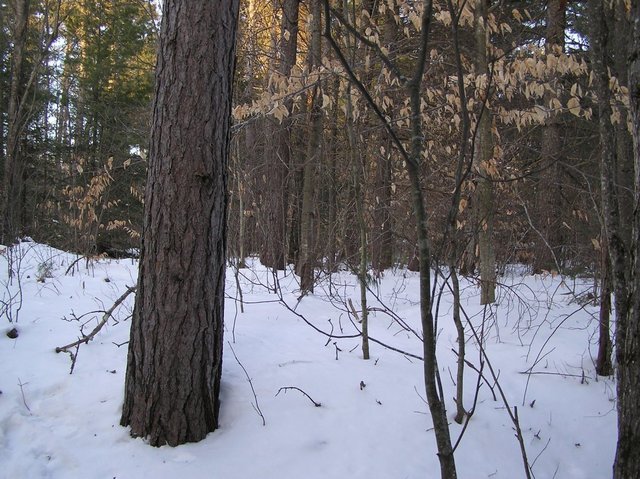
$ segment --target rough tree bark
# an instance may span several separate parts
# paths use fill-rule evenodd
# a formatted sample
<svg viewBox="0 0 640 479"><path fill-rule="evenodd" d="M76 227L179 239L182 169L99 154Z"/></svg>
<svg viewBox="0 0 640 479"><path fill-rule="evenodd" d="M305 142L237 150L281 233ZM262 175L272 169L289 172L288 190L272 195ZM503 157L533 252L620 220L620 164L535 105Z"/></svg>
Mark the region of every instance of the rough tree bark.
<svg viewBox="0 0 640 479"><path fill-rule="evenodd" d="M131 328L123 410L120 424L131 427L132 436L147 437L151 446L174 445L200 440L217 427L222 356L227 194L227 166L229 142L232 81L239 0L192 1L165 0L156 73L156 85L149 167L145 201L145 219L138 288Z"/></svg>
<svg viewBox="0 0 640 479"><path fill-rule="evenodd" d="M598 354L596 361L596 371L598 375L607 376L613 374L613 367L611 359L611 350L612 346L611 342L610 333L611 297L612 292L611 269L610 259L605 240L601 248L601 257L600 262L601 266L600 281L600 299L599 322ZM603 230L602 238L604 239L605 235Z"/></svg>
<svg viewBox="0 0 640 479"><path fill-rule="evenodd" d="M327 189L328 217L327 225L325 229L326 245L326 252L324 255L327 259L327 271L331 273L335 271L338 259L337 256L337 222L338 200L338 191L337 180L338 167L336 158L338 153L338 116L339 108L338 101L340 93L339 90L339 79L335 78L332 90L333 100L333 110L331 116L330 138L328 144L327 150L328 162L327 168L329 176L329 184L325 186ZM330 280L330 292L332 284Z"/></svg>
<svg viewBox="0 0 640 479"><path fill-rule="evenodd" d="M375 153L376 170L375 173L375 195L372 214L373 218L373 228L371 242L371 257L372 267L375 272L379 274L385 270L391 268L393 264L393 237L391 208L392 192L392 147L390 141L385 141L385 152Z"/></svg>
<svg viewBox="0 0 640 479"><path fill-rule="evenodd" d="M629 53L631 33L631 25L624 1L613 1L606 4L607 11L606 13L607 27L611 33L610 46L608 54L611 59L610 66L612 76L615 75L620 85L628 88L627 62ZM631 218L633 214L634 169L633 146L632 136L625 121L619 121L614 124L616 135L617 174L616 180L621 215L626 218ZM622 223L625 241L631 241L632 227L632 221ZM625 118L629 111L623 107L618 106L621 110L621 117Z"/></svg>
<svg viewBox="0 0 640 479"><path fill-rule="evenodd" d="M608 59L607 50L609 46L609 33L606 26L604 6L600 0L591 0L589 4L592 17L591 45L592 67L594 74L594 87L597 95L599 120L602 205L607 245L611 261L616 317L620 321L616 330L616 342L623 345L626 328L626 319L629 307L629 279L630 272L629 247L624 238L616 181L617 161L615 143L615 130L611 120L611 94L609 88ZM618 356L618 362L622 359Z"/></svg>
<svg viewBox="0 0 640 479"><path fill-rule="evenodd" d="M617 393L618 397L617 407L618 411L618 441L613 473L614 479L628 479L640 477L640 413L638 406L640 399L640 255L638 251L640 244L640 2L636 1L631 4L631 45L629 53L628 76L632 125L635 177L633 223L633 230L630 248L633 258L630 285L630 307L625 311L616 311L616 356L618 367ZM614 270L614 286L618 275Z"/></svg>
<svg viewBox="0 0 640 479"><path fill-rule="evenodd" d="M358 147L353 117L353 107L351 99L351 85L348 85L346 92L346 108L348 151L348 157L351 164L351 169L353 181L355 206L356 212L356 222L358 227L360 243L358 271L357 272L360 293L361 307L362 347L363 355L363 359L368 360L370 356L368 329L367 281L367 267L368 263L367 244L367 227L364 215L364 193L362 190L362 180L364 176L363 159ZM347 48L351 48L348 41L347 42ZM343 2L346 8L346 1Z"/></svg>

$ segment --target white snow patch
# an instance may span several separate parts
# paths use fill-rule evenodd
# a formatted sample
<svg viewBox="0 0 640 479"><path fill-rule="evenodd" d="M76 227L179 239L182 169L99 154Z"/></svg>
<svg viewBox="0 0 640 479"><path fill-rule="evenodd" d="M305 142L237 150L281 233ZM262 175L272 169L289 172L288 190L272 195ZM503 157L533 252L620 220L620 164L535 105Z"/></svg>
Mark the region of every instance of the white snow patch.
<svg viewBox="0 0 640 479"><path fill-rule="evenodd" d="M76 257L42 245L24 242L18 251L23 302L12 323L0 318L0 477L13 478L248 478L438 478L439 468L430 417L426 411L421 362L371 343L372 360L362 361L359 338L327 339L278 302L278 296L264 286L274 282L257 260L240 272L245 312L240 314L233 270L228 270L225 341L235 339L233 348L252 380L267 426L254 410L255 401L245 374L225 343L220 428L201 442L177 447L152 448L119 426L126 360L128 338L132 297L92 342L80 347L72 376L70 356L53 350L78 338L82 323L87 334L103 316L97 311L106 309L136 280L137 264L131 260L80 262L65 276L65 272ZM537 478L610 478L616 439L615 386L611 379L595 377L593 361L596 352L597 308L572 302L573 294L591 288L589 281L522 275L514 268L499 291L499 304L486 324L486 348L511 406L517 406L529 459ZM510 478L523 476L521 456L510 420L486 366L476 409L455 456L460 478ZM279 278L284 301L320 330L344 336L356 333L343 302L348 295L359 309L359 294L354 276L339 272L298 303L296 278L289 272ZM400 270L386 273L373 291L419 334L418 275ZM453 414L456 333L451 317L451 296L446 292L440 303L438 326L439 366L450 418ZM421 355L420 341L382 312L371 312L370 335L413 355ZM478 331L483 318L477 286L465 280L462 285L463 306ZM0 296L16 293L17 279L8 284L6 250L0 258ZM477 373L466 369L465 406L471 408ZM467 328L468 360L478 366L479 352ZM49 261L52 277L37 281L38 266ZM317 407L298 390L277 391L284 387L298 387L322 405ZM451 420L451 435L455 442L462 428ZM16 326L19 338L10 340L4 333ZM370 306L383 307L371 295ZM538 374L521 374L531 368ZM499 399L494 402L491 386Z"/></svg>

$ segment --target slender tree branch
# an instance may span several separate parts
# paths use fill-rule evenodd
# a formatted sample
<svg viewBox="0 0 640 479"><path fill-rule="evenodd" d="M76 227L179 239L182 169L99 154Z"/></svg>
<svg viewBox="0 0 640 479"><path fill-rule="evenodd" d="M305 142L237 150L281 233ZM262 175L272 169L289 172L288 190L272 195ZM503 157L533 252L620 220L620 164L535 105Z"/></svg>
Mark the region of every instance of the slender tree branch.
<svg viewBox="0 0 640 479"><path fill-rule="evenodd" d="M28 412L31 414L31 410L27 404L25 396L23 387L29 383L22 383L22 382L19 377L18 380L18 384L20 388L22 397L23 403Z"/></svg>
<svg viewBox="0 0 640 479"><path fill-rule="evenodd" d="M379 44L370 40L359 32L351 23L347 21L339 11L333 8L329 7L331 14L351 33L366 46L373 49L382 61L394 74L398 79L402 85L405 85L408 80L386 54L382 50Z"/></svg>
<svg viewBox="0 0 640 479"><path fill-rule="evenodd" d="M284 387L281 387L278 391L275 396L278 396L281 391L283 391L286 393L287 390L294 390L298 391L305 396L312 402L315 407L321 407L322 404L312 399L306 392L299 388L294 386L288 386Z"/></svg>
<svg viewBox="0 0 640 479"><path fill-rule="evenodd" d="M88 335L84 335L81 339L60 347L55 348L55 353L68 352L68 349L78 346L81 344L90 342L97 334L112 316L114 312L125 300L131 293L135 292L137 288L135 285L131 287L127 287L127 289L114 303L106 312L105 310L103 317L93 330Z"/></svg>
<svg viewBox="0 0 640 479"><path fill-rule="evenodd" d="M392 126L375 101L371 96L367 89L357 77L353 71L339 46L335 41L332 35L331 30L330 11L329 0L323 0L325 9L325 14L326 18L324 35L329 43L352 83L353 83L377 116L390 136L405 161L410 162L411 160L407 151Z"/></svg>
<svg viewBox="0 0 640 479"><path fill-rule="evenodd" d="M254 397L255 403L252 405L261 418L262 420L262 425L265 426L266 422L265 418L259 406L257 395L254 388L252 380L248 374L247 370L240 361L237 356L234 349L229 341L227 341L228 346L229 346L236 361L239 365L243 371L249 383Z"/></svg>

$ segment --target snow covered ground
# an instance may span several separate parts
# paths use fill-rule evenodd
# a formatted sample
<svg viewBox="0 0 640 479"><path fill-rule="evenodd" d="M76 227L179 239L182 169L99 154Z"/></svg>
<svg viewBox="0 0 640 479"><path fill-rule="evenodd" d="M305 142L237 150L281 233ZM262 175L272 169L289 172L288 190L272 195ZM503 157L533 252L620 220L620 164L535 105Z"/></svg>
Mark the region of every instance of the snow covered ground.
<svg viewBox="0 0 640 479"><path fill-rule="evenodd" d="M0 332L0 478L278 478L382 478L439 478L434 434L424 398L421 361L371 343L371 361L362 360L359 338L328 338L307 325L345 337L355 332L345 302L348 297L359 311L359 292L354 276L344 272L322 281L315 294L296 302L299 294L293 274L280 275L282 298L295 313L285 307L268 287L274 280L257 262L239 272L245 312L241 312L232 268L227 273L226 327L220 428L198 444L154 448L132 437L119 424L121 410L132 297L114 315L91 343L80 346L72 375L70 355L54 350L79 338L81 324L87 334L128 286L134 285L138 266L133 260L80 262L66 275L65 271L77 257L35 243L23 243L14 255L20 262L19 274L23 299L19 312L18 281L8 282L6 250L0 258L0 296L6 303ZM516 270L501 278L499 305L486 322L486 350L511 407L517 406L527 453L536 478L610 478L616 439L615 386L610 378L596 378L593 361L596 352L597 308L576 303L574 296L593 287L589 281L523 275ZM460 478L524 478L521 455L511 420L486 367L474 414L455 453ZM419 333L418 278L414 272L387 271L374 290L386 306ZM455 443L463 427L453 422L456 332L451 317L451 296L445 292L439 306L439 366ZM416 356L422 354L419 340L382 311L373 311L370 318L370 336ZM483 318L477 286L463 281L463 306L478 331ZM477 374L467 367L464 406L472 407ZM467 327L468 360L479 366L478 347ZM286 387L300 388L322 406L317 407L298 390L277 391ZM384 306L371 296L369 306L382 310ZM16 327L19 336L11 340L5 333Z"/></svg>

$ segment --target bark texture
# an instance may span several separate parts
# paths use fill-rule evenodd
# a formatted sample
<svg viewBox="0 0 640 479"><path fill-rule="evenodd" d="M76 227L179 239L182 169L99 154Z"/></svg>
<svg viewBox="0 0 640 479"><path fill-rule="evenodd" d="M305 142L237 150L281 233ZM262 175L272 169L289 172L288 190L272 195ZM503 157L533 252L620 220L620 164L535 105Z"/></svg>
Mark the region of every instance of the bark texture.
<svg viewBox="0 0 640 479"><path fill-rule="evenodd" d="M596 371L598 375L608 376L613 373L613 366L611 360L611 351L612 347L610 335L611 300L612 288L610 258L605 241L601 251L600 298L599 323L598 354L596 361Z"/></svg>
<svg viewBox="0 0 640 479"><path fill-rule="evenodd" d="M165 0L158 57L149 169L145 201L145 219L138 289L132 322L128 356L124 403L121 424L130 427L132 436L146 437L151 445L157 446L199 441L218 426L219 396L222 362L227 190L226 181L230 125L231 95L238 11L238 0L199 1L189 2Z"/></svg>
<svg viewBox="0 0 640 479"><path fill-rule="evenodd" d="M633 266L630 288L631 308L627 309L625 318L621 318L616 310L617 327L616 334L616 357L618 365L617 401L618 413L618 441L614 467L614 479L628 479L640 477L640 416L638 405L640 398L640 256L637 251L640 244L640 2L634 1L632 5L631 15L632 45L629 53L628 75L632 124L635 173L634 212L631 252L634 257L633 262L629 261ZM624 328L623 335L617 330ZM616 280L614 271L614 286Z"/></svg>

